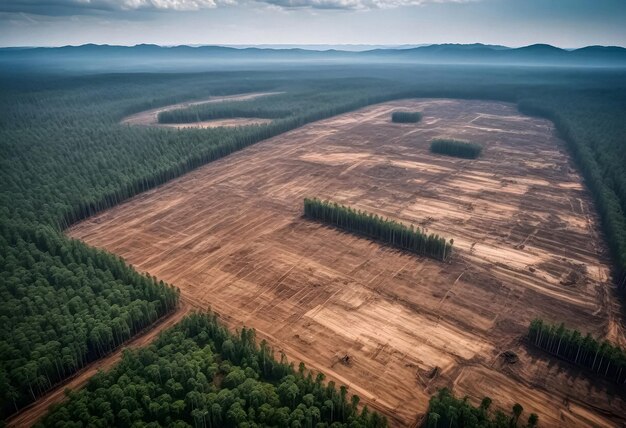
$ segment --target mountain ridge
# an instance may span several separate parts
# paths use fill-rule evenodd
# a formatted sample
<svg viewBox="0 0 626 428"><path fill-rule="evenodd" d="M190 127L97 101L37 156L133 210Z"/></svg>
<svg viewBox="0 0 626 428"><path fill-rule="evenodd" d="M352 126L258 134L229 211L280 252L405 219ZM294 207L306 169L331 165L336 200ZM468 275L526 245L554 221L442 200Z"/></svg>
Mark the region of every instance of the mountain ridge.
<svg viewBox="0 0 626 428"><path fill-rule="evenodd" d="M169 67L176 62L199 68L204 66L217 67L226 65L229 61L239 64L255 64L283 62L303 63L309 61L324 61L328 63L404 63L482 65L525 65L599 67L626 67L626 48L615 46L602 46L596 45L573 49L565 49L546 44L536 44L515 48L477 43L469 44L436 44L403 48L377 48L359 51L342 50L334 48L323 50L304 49L300 47L276 48L251 46L235 47L216 45L191 46L187 45L163 46L152 44L141 44L130 46L89 43L75 46L69 45L57 47L10 47L0 48L0 63L36 67L75 68L81 66L93 69L106 67L115 68Z"/></svg>

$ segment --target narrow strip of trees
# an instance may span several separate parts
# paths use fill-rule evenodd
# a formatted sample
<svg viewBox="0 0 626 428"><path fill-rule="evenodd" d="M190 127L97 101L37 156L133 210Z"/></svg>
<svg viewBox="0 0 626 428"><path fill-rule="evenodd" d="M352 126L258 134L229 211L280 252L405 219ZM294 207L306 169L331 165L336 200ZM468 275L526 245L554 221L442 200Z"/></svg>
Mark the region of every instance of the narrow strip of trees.
<svg viewBox="0 0 626 428"><path fill-rule="evenodd" d="M545 324L541 319L535 319L530 324L528 336L531 344L563 359L572 363L588 369L601 376L611 380L621 385L626 384L626 352L619 347L608 342L595 339L588 333L585 337L577 330L565 329L564 324L556 325Z"/></svg>
<svg viewBox="0 0 626 428"><path fill-rule="evenodd" d="M304 198L304 213L306 217L324 222L345 230L367 236L386 243L392 246L443 261L447 260L452 254L453 239L449 241L435 234L428 234L424 231L410 226L369 213L315 198Z"/></svg>
<svg viewBox="0 0 626 428"><path fill-rule="evenodd" d="M494 412L489 411L492 401L489 397L485 397L482 401L479 407L475 407L469 403L467 396L462 399L455 398L447 388L440 389L438 394L432 397L429 403L429 408L425 422L426 428L475 428L479 427L500 428L512 428L520 426L531 428L536 427L538 422L538 417L535 413L531 413L528 417L526 423L519 423L523 412L523 407L517 403L512 407L512 411L510 417L498 409Z"/></svg>
<svg viewBox="0 0 626 428"><path fill-rule="evenodd" d="M475 159L482 153L482 146L478 144L474 143L450 139L436 139L431 142L430 150L434 153L469 159Z"/></svg>
<svg viewBox="0 0 626 428"><path fill-rule="evenodd" d="M403 111L396 111L392 113L392 122L399 123L416 123L420 121L423 115L419 112Z"/></svg>

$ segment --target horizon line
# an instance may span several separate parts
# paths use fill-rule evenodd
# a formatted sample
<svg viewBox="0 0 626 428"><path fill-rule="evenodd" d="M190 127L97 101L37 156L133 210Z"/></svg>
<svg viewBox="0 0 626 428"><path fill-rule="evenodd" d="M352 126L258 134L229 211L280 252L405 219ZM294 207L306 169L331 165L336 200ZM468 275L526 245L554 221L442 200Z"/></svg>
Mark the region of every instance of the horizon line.
<svg viewBox="0 0 626 428"><path fill-rule="evenodd" d="M535 46L545 46L568 51L572 51L591 47L614 48L626 49L626 46L620 45L603 45L597 44L574 47L563 47L546 43L534 43L526 45L512 46L479 42L467 43L463 43L446 42L444 43L406 43L392 44L360 43L305 43L301 44L269 43L262 43L250 44L242 43L190 44L169 44L147 43L125 44L93 43L70 44L60 45L23 45L19 46L13 45L1 45L0 49L27 49L48 48L53 49L57 48L91 46L123 47L154 46L165 48L188 47L192 48L211 47L219 47L235 49L245 49L249 48L282 50L293 49L311 50L315 51L320 49L306 49L313 46L322 47L328 46L330 50L336 50L341 51L341 49L334 49L331 47L358 47L387 48L399 50L433 46L443 46L447 45L464 46L480 45L487 47L498 47L510 49L517 49ZM345 51L348 52L359 52L357 51Z"/></svg>

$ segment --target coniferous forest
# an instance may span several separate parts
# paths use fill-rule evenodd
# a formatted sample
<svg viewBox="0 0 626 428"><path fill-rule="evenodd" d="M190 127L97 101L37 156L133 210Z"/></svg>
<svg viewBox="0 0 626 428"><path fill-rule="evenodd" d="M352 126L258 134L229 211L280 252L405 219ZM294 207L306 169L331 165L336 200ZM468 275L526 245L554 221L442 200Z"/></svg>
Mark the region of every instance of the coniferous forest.
<svg viewBox="0 0 626 428"><path fill-rule="evenodd" d="M84 389L70 394L69 401L55 408L41 421L40 426L107 426L126 427L135 426L218 427L265 426L288 427L354 427L381 428L386 426L386 420L366 407L358 409L359 398L348 394L346 387L336 388L334 382L324 382L324 374L311 372L301 363L297 371L286 360L276 361L272 351L264 341L257 345L254 330L243 328L235 336L222 326L214 315L195 313L185 318L177 325L160 336L153 345L134 351L125 351L122 361L110 372L97 374Z"/></svg>
<svg viewBox="0 0 626 428"><path fill-rule="evenodd" d="M469 142L447 139L436 139L431 142L430 149L432 153L441 154L468 159L475 159L482 153L482 146L478 144Z"/></svg>
<svg viewBox="0 0 626 428"><path fill-rule="evenodd" d="M392 122L397 123L416 123L420 121L423 115L419 112L401 111L397 111L392 113Z"/></svg>
<svg viewBox="0 0 626 428"><path fill-rule="evenodd" d="M596 374L611 380L621 385L626 384L626 352L619 347L605 340L601 341L594 338L589 334L584 336L577 330L566 329L563 323L557 326L548 324L539 319L534 319L529 326L528 338L531 344L576 365L583 367L592 371Z"/></svg>
<svg viewBox="0 0 626 428"><path fill-rule="evenodd" d="M369 237L395 247L443 261L447 260L452 254L452 238L449 242L435 234L427 234L419 229L414 229L413 224L409 227L393 220L385 219L374 214L365 212L327 201L322 201L316 198L304 198L304 213L306 217L324 222L345 230Z"/></svg>
<svg viewBox="0 0 626 428"><path fill-rule="evenodd" d="M461 399L454 397L448 389L444 388L430 399L428 412L424 426L428 428L504 428L524 427L531 428L538 426L539 416L531 412L524 421L523 416L524 408L519 404L514 405L509 416L499 410L490 412L492 401L489 397L484 397L479 407L475 407L470 404L467 398Z"/></svg>
<svg viewBox="0 0 626 428"><path fill-rule="evenodd" d="M17 66L0 71L0 325L0 417L4 419L37 398L54 384L70 376L82 366L108 352L176 307L178 296L176 288L140 274L117 257L65 237L63 230L80 220L236 150L306 123L382 101L411 97L445 97L491 99L515 102L523 112L550 118L566 140L592 194L614 262L614 282L626 288L626 151L623 146L626 122L626 88L622 73L606 70L517 69L420 66L395 69L361 67L307 71L298 70L240 71L176 74L170 73L67 74L61 71L31 71ZM183 101L255 91L268 91L284 93L246 102L245 108L275 113L271 124L238 128L196 129L171 129L127 126L118 123L126 115ZM288 116L270 105L277 96L290 106ZM230 114L226 104L209 114ZM123 379L128 388L136 381ZM605 359L600 369L608 370Z"/></svg>

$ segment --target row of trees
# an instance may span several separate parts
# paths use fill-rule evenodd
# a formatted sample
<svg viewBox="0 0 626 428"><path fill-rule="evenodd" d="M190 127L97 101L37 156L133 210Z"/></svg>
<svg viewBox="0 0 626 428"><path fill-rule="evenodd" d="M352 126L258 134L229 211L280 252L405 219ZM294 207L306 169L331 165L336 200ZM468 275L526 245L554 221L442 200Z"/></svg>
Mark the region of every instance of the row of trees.
<svg viewBox="0 0 626 428"><path fill-rule="evenodd" d="M178 109L161 112L158 116L159 123L191 123L207 120L242 117L274 119L305 119L305 123L311 120L310 117L322 118L328 117L330 112L339 109L345 111L345 105L351 105L353 109L376 101L376 97L382 100L387 99L391 96L397 96L402 93L409 94L405 91L394 94L387 91L381 91L378 95L372 87L368 92L375 97L367 101L359 99L360 85L358 78L355 82L344 82L343 87L332 85L332 87L313 84L312 87L306 84L299 87L292 88L287 92L280 94L264 96L244 101L228 101L195 105Z"/></svg>
<svg viewBox="0 0 626 428"><path fill-rule="evenodd" d="M509 417L501 411L490 412L492 401L489 397L485 397L482 401L479 407L475 407L469 403L468 397L461 399L456 399L447 388L442 388L436 395L431 398L427 415L425 421L425 428L512 428L520 426L520 419L523 413L523 407L517 403L513 406L511 415ZM521 426L529 428L537 427L538 417L535 413L531 413L528 417L526 423L522 423Z"/></svg>
<svg viewBox="0 0 626 428"><path fill-rule="evenodd" d="M450 139L436 139L431 142L430 148L431 152L451 156L469 159L475 159L482 153L482 146L478 144L469 142Z"/></svg>
<svg viewBox="0 0 626 428"><path fill-rule="evenodd" d="M392 113L392 122L399 123L416 123L420 121L423 115L419 112L403 111L396 111Z"/></svg>
<svg viewBox="0 0 626 428"><path fill-rule="evenodd" d="M367 408L358 409L359 399L355 394L351 396L345 386L336 387L333 381L325 384L323 373L314 374L301 364L296 372L283 355L278 362L265 342L257 345L254 331L244 328L236 335L232 335L219 323L214 315L194 313L160 336L156 343L142 349L125 352L121 362L108 373L99 373L82 390L70 393L68 401L55 408L37 425L45 427L88 426L114 426L119 427L164 426L205 428L255 426L298 427L347 427L380 428L387 426L385 418Z"/></svg>
<svg viewBox="0 0 626 428"><path fill-rule="evenodd" d="M416 229L412 225L408 227L401 223L348 207L327 201L323 201L316 198L304 198L304 215L310 218L331 224L337 227L382 241L392 246L444 261L448 259L452 253L453 240L447 241L435 234L428 235L424 230Z"/></svg>
<svg viewBox="0 0 626 428"><path fill-rule="evenodd" d="M201 104L183 108L165 111L158 114L158 123L190 123L216 119L237 118L241 117L246 118L256 118L277 119L286 117L298 112L288 109L286 101L292 101L291 95L268 95L269 100L264 100L256 99L248 101L227 101L216 103Z"/></svg>
<svg viewBox="0 0 626 428"><path fill-rule="evenodd" d="M621 385L626 383L626 352L618 346L612 344L606 340L602 341L596 340L589 334L584 336L577 330L566 329L564 324L556 325L545 324L541 319L535 319L530 323L528 335L530 343L548 352L579 366L584 367L603 377L607 378Z"/></svg>

